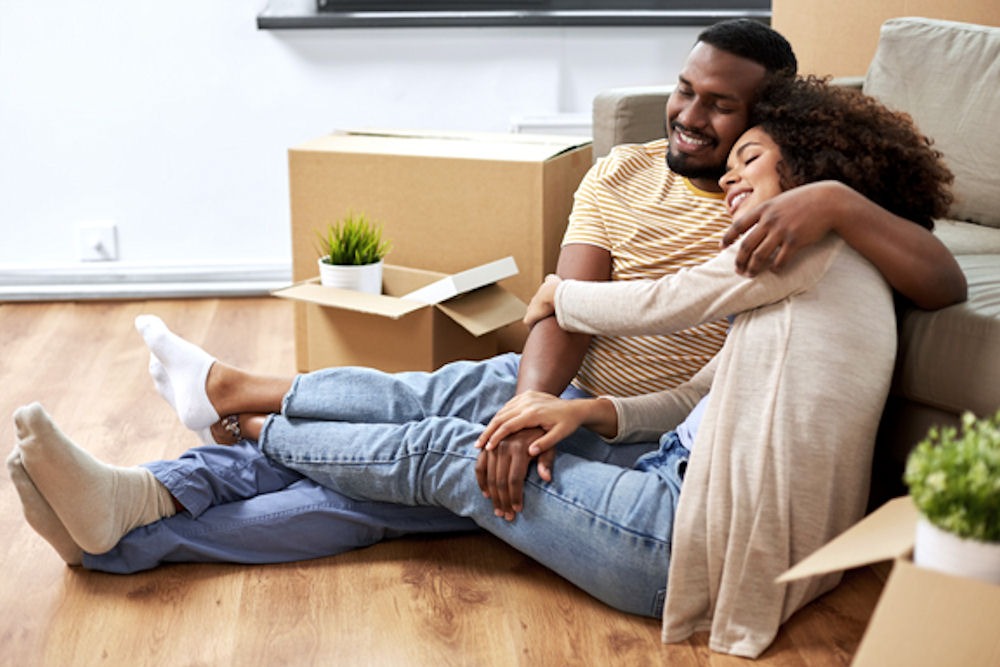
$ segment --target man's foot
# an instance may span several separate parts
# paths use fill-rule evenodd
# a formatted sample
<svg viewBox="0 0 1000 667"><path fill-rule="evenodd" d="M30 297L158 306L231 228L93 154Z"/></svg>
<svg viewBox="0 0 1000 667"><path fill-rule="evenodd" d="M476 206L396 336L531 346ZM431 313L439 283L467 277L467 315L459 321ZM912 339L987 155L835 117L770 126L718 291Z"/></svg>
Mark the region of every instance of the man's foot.
<svg viewBox="0 0 1000 667"><path fill-rule="evenodd" d="M51 545L68 565L74 566L82 564L83 551L74 541L52 508L40 493L23 467L19 448L16 446L6 462L9 475L20 498L24 515L29 525Z"/></svg>
<svg viewBox="0 0 1000 667"><path fill-rule="evenodd" d="M213 424L209 431L215 445L234 445L242 440L258 441L267 416L263 414L243 414L232 416Z"/></svg>
<svg viewBox="0 0 1000 667"><path fill-rule="evenodd" d="M206 383L210 369L216 360L202 349L171 332L160 318L152 315L139 315L135 321L135 327L142 336L151 353L149 370L158 392L174 409L183 424L188 428L199 433L202 441L207 443L208 429L221 418L206 393Z"/></svg>
<svg viewBox="0 0 1000 667"><path fill-rule="evenodd" d="M176 512L173 499L168 490L145 468L112 466L99 461L75 444L61 432L38 402L18 409L14 414L17 442L23 467L41 495L50 506L75 543L88 553L101 554L113 548L123 536L135 528L172 515Z"/></svg>

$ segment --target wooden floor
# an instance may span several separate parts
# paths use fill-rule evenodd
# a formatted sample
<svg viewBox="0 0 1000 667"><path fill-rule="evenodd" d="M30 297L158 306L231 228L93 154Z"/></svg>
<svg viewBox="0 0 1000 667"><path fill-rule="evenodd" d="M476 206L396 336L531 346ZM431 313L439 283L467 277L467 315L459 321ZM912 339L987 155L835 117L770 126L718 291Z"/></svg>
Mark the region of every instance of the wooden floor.
<svg viewBox="0 0 1000 667"><path fill-rule="evenodd" d="M677 646L659 643L659 621L628 616L600 604L527 558L486 534L396 540L352 553L303 563L263 566L177 564L137 575L115 576L66 567L24 521L11 480L0 478L0 566L0 664L5 665L394 665L736 665L750 662L709 652L704 635ZM104 460L124 465L175 456L196 443L155 393L146 371L147 354L131 323L136 314L152 311L162 316L173 328L227 361L264 372L290 374L293 370L291 305L270 299L207 300L0 305L0 429L5 457L13 443L12 411L19 405L39 400L73 440ZM870 568L849 572L842 586L794 616L758 664L803 667L848 664L883 584Z"/></svg>

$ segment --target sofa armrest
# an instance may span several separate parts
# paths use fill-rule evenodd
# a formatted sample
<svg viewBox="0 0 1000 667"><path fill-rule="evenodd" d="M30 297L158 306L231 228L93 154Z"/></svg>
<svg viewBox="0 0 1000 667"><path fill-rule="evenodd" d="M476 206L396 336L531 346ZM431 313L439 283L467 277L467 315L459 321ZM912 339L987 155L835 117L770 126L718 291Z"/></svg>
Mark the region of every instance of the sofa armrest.
<svg viewBox="0 0 1000 667"><path fill-rule="evenodd" d="M844 76L842 77L835 77L831 78L830 83L835 85L852 88L859 90L863 89L864 80L865 80L864 76Z"/></svg>
<svg viewBox="0 0 1000 667"><path fill-rule="evenodd" d="M593 155L595 160L607 154L613 146L624 143L645 143L665 136L665 106L674 86L658 86L654 87L624 87L608 89L597 94L593 103Z"/></svg>

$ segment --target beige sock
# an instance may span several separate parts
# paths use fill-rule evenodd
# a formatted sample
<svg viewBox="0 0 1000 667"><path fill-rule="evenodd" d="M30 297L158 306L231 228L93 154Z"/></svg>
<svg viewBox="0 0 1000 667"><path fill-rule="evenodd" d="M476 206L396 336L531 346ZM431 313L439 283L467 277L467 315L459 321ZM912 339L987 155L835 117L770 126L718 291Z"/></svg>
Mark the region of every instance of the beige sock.
<svg viewBox="0 0 1000 667"><path fill-rule="evenodd" d="M123 536L135 528L172 515L176 512L170 492L147 469L136 467L127 468L109 465L97 460L66 437L51 420L40 404L35 403L18 409L14 415L18 446L23 465L35 486L54 511L74 541L86 552L100 554L112 549Z"/></svg>
<svg viewBox="0 0 1000 667"><path fill-rule="evenodd" d="M51 545L68 565L80 565L82 561L83 551L73 540L51 507L40 494L23 466L19 449L16 446L6 462L9 475L21 500L24 515L29 525Z"/></svg>

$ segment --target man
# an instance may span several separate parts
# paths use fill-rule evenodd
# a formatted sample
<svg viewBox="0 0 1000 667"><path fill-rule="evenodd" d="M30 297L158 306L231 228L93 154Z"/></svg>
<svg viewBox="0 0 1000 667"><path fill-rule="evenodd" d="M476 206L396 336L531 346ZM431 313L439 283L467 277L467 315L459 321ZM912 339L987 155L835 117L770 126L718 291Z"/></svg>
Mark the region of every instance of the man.
<svg viewBox="0 0 1000 667"><path fill-rule="evenodd" d="M949 251L926 230L894 215L837 183L821 182L793 189L747 212L729 225L726 216L711 219L712 201L720 191L718 181L733 143L745 129L754 93L768 73L795 73L795 60L786 41L775 32L748 21L723 22L703 32L690 53L666 108L667 141L620 147L588 173L580 187L557 271L560 277L597 280L643 278L689 266L715 252L717 239L727 246L745 232L737 259L738 269L749 275L786 266L796 251L821 239L839 218L855 220L845 240L879 268L890 284L921 308L936 309L965 299L965 278ZM521 508L521 489L530 457L526 438L506 440L497 450L484 452L477 469L484 491L492 497L499 512L510 518ZM610 383L607 365L626 344L620 339L582 337L566 333L553 347L563 351L559 361L566 369L583 363L577 382L586 381L603 372L606 386ZM724 326L719 323L681 332L678 347L697 350L697 368L686 366L684 359L672 358L666 369L693 373L715 353L703 357L699 344L720 342ZM640 229L649 235L658 215L668 216L677 245L656 248L642 256ZM518 389L536 389L557 395L559 385L531 384L523 369ZM555 451L549 451L539 459L539 473L546 479ZM629 391L608 391L596 382L583 387L593 393L629 395ZM691 227L677 231L678 207L683 207ZM660 386L641 386L646 393L684 378L664 377ZM689 198L669 199L669 192L690 188ZM640 255L632 267L619 267L625 255ZM526 361L533 344L543 339L541 334L525 347ZM555 328L554 322L542 322L535 327ZM634 224L621 231L622 218ZM621 192L628 192L628 202L620 203ZM584 358L588 343L592 354ZM617 230L619 238L607 238Z"/></svg>
<svg viewBox="0 0 1000 667"><path fill-rule="evenodd" d="M749 274L785 264L796 249L825 235L836 218L848 212L859 222L847 240L876 264L894 287L923 307L938 307L964 298L964 278L948 252L932 237L858 196L846 198L819 182L807 198L793 190L746 214L730 226L717 184L729 149L745 128L754 92L768 73L794 73L796 61L786 41L767 27L747 20L721 23L703 32L688 58L666 109L668 140L617 149L592 169L581 185L557 268L560 277L587 280L618 280L662 275L701 262L716 253L719 245L750 229L742 243L738 267ZM439 532L472 528L474 524L433 508L408 508L352 501L273 465L251 447L203 447L176 461L151 465L156 481L186 510L167 520L145 525L168 513L159 502L151 515L124 522L118 532L142 525L119 541L116 532L99 543L117 546L102 555L78 554L85 567L118 572L138 571L166 561L191 560L271 562L329 555L397 534L422 530ZM491 398L478 403L476 420L486 422L513 394L531 390L574 396L602 394L632 395L675 386L687 379L721 347L725 327L720 322L667 337L612 339L565 333L549 320L534 326L522 356L469 364L472 391ZM532 458L526 451L539 431L525 431L482 453L477 470L483 491L492 498L497 514L512 520L520 509L523 480ZM201 393L219 366L210 358L197 365ZM176 408L179 388L168 375L157 387ZM207 413L214 419L231 412L206 395ZM537 461L542 478L551 479L551 454ZM162 350L151 343L155 361L164 362ZM608 452L579 452L607 460ZM242 416L264 408L233 409ZM197 431L210 423L185 423ZM893 244L881 243L892 230ZM634 460L635 451L617 450Z"/></svg>

